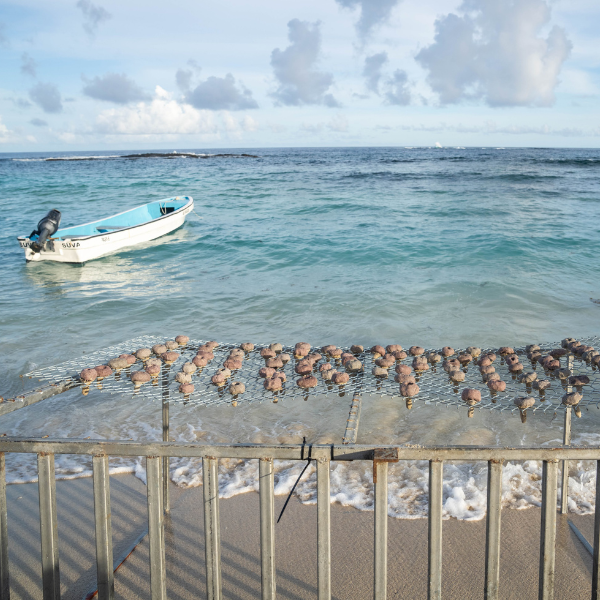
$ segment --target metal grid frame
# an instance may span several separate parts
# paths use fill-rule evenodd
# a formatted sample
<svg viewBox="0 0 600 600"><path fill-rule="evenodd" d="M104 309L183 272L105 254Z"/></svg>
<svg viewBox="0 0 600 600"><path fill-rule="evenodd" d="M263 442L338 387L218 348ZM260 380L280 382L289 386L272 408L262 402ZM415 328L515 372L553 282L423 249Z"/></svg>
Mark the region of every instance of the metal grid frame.
<svg viewBox="0 0 600 600"><path fill-rule="evenodd" d="M206 406L214 406L234 402L241 404L270 401L284 402L318 396L325 397L339 396L351 399L357 396L385 397L402 400L392 366L387 377L375 377L371 373L374 362L373 356L368 350L356 356L363 364L363 371L351 375L348 383L340 386L324 381L316 371L317 387L306 390L296 386L297 374L293 371L297 362L293 357L293 347L284 347L283 351L289 353L293 358L281 369L286 375L287 381L279 392L269 392L263 389L263 379L258 376L258 371L265 363L259 351L269 345L259 345L244 357L241 369L233 372L227 384L221 387L214 386L209 379L222 365L230 350L240 344L222 343L213 350L215 359L191 376L195 387L194 393L185 396L179 393L175 375L184 363L190 361L195 355L197 347L205 342L201 340L190 340L188 344L179 348L180 357L171 366L163 365L162 375L136 390L129 378L132 372L143 369L143 364L139 360L129 368L91 385L95 388L113 394L137 395L152 400L164 400L167 390L170 402ZM525 368L524 372L534 371L551 382L551 387L541 394L518 381L518 377L510 373L503 357L498 356L493 366L507 384L506 392L493 393L488 390L476 365L472 362L462 368L466 375L462 383L452 383L440 364L431 365L429 370L415 374L421 392L406 404L414 409L426 405L453 407L467 407L459 395L465 387L480 389L482 401L468 410L489 410L516 413L520 410L512 403L515 397L529 395L536 397L536 404L528 411L544 413L566 410L561 400L568 386L566 381L544 373L540 364L530 361L524 348L515 348L516 352ZM86 388L78 379L78 374L82 369L104 363L124 353L134 353L137 349L165 342L161 336L142 336L60 364L36 369L24 376L52 383L68 381ZM570 353L560 359L562 366L568 366L575 375L588 375L591 384L584 386L580 408L600 407L600 370L576 355ZM246 393L233 397L228 390L231 381L242 381L246 387ZM600 337L595 336L579 339L583 344L600 346ZM559 342L540 344L542 353L561 346ZM315 367L325 361L331 362L335 368L342 369L340 361L324 357ZM411 356L400 362L411 364ZM482 353L494 350L487 347ZM437 351L428 348L426 352Z"/></svg>

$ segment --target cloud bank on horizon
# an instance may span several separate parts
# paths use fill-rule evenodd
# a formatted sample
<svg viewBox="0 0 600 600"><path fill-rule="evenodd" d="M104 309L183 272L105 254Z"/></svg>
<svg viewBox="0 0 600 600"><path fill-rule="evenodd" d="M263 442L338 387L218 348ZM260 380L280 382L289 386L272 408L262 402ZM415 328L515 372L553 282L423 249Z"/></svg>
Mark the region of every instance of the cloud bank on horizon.
<svg viewBox="0 0 600 600"><path fill-rule="evenodd" d="M431 145L435 134L443 143L459 145L600 145L598 104L600 71L594 51L596 34L585 24L600 15L600 7L590 0L460 0L451 5L446 0L337 0L278 3L265 0L258 7L226 1L216 6L199 6L191 2L175 10L153 1L80 0L50 5L39 0L29 0L28 11L7 9L0 23L0 70L3 90L0 96L0 148L4 151L94 148L196 147L318 145Z"/></svg>

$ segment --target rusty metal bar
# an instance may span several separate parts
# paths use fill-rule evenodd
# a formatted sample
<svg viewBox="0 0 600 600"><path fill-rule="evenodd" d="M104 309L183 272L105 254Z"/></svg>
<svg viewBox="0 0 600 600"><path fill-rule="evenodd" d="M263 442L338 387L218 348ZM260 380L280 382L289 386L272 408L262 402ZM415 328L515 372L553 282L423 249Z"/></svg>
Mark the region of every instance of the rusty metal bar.
<svg viewBox="0 0 600 600"><path fill-rule="evenodd" d="M56 490L54 454L40 453L38 457L38 480L40 523L42 571L43 600L60 600L60 580L56 496Z"/></svg>
<svg viewBox="0 0 600 600"><path fill-rule="evenodd" d="M352 400L346 426L345 432L342 440L342 444L355 444L357 439L361 410L362 399L360 393L355 393Z"/></svg>
<svg viewBox="0 0 600 600"><path fill-rule="evenodd" d="M0 600L10 600L10 594L9 565L8 546L7 504L6 493L6 472L5 457L4 453L0 453Z"/></svg>
<svg viewBox="0 0 600 600"><path fill-rule="evenodd" d="M318 570L318 600L331 600L331 542L330 519L330 461L323 458L317 459L317 548L318 554L317 558Z"/></svg>
<svg viewBox="0 0 600 600"><path fill-rule="evenodd" d="M260 534L261 556L261 584L263 600L276 600L275 556L275 538L274 525L275 521L274 500L274 479L273 460L269 458L262 458L259 462L259 484L260 506Z"/></svg>
<svg viewBox="0 0 600 600"><path fill-rule="evenodd" d="M97 574L97 587L99 600L112 600L114 596L113 554L110 498L109 467L108 455L98 455L93 457L93 483L96 550Z"/></svg>
<svg viewBox="0 0 600 600"><path fill-rule="evenodd" d="M221 561L219 503L218 470L218 460L213 457L204 457L202 462L203 468L204 519L205 529L205 553L207 596L207 600L222 600Z"/></svg>
<svg viewBox="0 0 600 600"><path fill-rule="evenodd" d="M486 530L486 559L484 596L485 600L497 600L499 591L500 567L500 534L501 512L502 474L502 461L488 461L487 509Z"/></svg>
<svg viewBox="0 0 600 600"><path fill-rule="evenodd" d="M305 460L306 445L216 444L210 445L182 442L158 442L144 443L129 441L55 439L6 437L0 439L0 452L16 452L90 455L105 454L112 456L160 456L232 458L259 459L266 457L283 460ZM559 447L555 448L525 447L512 448L463 446L445 447L404 447L389 445L387 449L396 451L398 460L487 461L501 459L505 461L532 460L542 461L555 460L600 460L600 446ZM313 459L325 457L333 461L373 460L373 452L383 447L370 445L315 445L311 445Z"/></svg>
<svg viewBox="0 0 600 600"><path fill-rule="evenodd" d="M551 460L543 462L542 491L542 506L540 552L539 579L539 600L552 600L554 596L555 556L556 518L558 460Z"/></svg>
<svg viewBox="0 0 600 600"><path fill-rule="evenodd" d="M78 382L72 379L69 379L64 381L56 383L51 383L29 393L6 400L0 404L0 416L7 414L13 411L39 402L46 399L65 392L79 385Z"/></svg>
<svg viewBox="0 0 600 600"><path fill-rule="evenodd" d="M441 600L442 573L442 524L443 476L443 462L439 460L430 460L429 465L429 499L428 532L429 557L428 566L428 600Z"/></svg>
<svg viewBox="0 0 600 600"><path fill-rule="evenodd" d="M159 457L147 457L146 463L149 541L150 567L150 584L152 600L166 600L167 596L166 589L166 566L164 536L164 514L162 509L161 468Z"/></svg>

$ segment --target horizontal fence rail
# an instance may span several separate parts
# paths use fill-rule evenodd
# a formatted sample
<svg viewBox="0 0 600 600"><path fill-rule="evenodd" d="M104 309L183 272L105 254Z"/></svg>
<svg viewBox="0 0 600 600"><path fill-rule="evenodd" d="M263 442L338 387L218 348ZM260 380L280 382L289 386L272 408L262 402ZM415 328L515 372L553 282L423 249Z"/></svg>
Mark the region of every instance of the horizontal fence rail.
<svg viewBox="0 0 600 600"><path fill-rule="evenodd" d="M60 599L60 582L54 458L56 454L92 455L93 461L98 600L112 600L114 596L114 580L112 570L112 538L108 465L108 456L137 456L146 458L151 599L167 599L167 581L164 526L168 511L165 505L164 484L167 478L165 457L201 457L203 465L206 574L206 597L210 600L222 600L218 467L219 458L259 459L261 574L263 599L274 599L276 595L274 480L273 460L315 460L317 465L318 504L317 509L317 542L318 600L331 600L330 514L329 509L330 465L332 461L366 460L373 462L374 502L374 569L373 596L375 600L385 600L387 596L387 573L388 463L403 460L425 460L429 462L428 599L441 599L442 593L443 468L446 461L486 461L488 465L487 508L484 599L497 600L500 592L501 486L503 465L508 461L536 460L543 461L539 575L539 600L554 599L555 554L558 472L558 461L577 460L594 460L597 464L598 481L596 491L600 495L600 447L512 448L459 446L453 447L418 447L353 445L290 445L224 444L206 445L169 442L146 443L123 441L5 438L0 441L0 600L9 600L7 507L6 502L5 453L36 453L38 460L43 599ZM599 578L600 566L600 502L596 502L593 557L592 599L600 600Z"/></svg>

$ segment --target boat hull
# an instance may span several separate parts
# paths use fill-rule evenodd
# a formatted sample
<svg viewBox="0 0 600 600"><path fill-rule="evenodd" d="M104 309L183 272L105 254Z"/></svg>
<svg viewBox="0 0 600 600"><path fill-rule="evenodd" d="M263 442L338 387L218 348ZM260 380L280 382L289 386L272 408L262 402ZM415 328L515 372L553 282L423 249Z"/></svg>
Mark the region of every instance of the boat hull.
<svg viewBox="0 0 600 600"><path fill-rule="evenodd" d="M19 238L19 243L25 252L26 262L52 261L66 263L84 263L160 237L169 233L182 226L186 217L193 209L193 200L191 200L181 209L173 213L137 226L121 230L108 232L83 239L75 239L49 240L42 251L38 253L33 252L30 247L32 242L27 238Z"/></svg>

